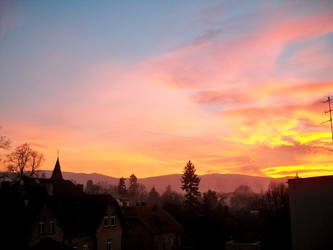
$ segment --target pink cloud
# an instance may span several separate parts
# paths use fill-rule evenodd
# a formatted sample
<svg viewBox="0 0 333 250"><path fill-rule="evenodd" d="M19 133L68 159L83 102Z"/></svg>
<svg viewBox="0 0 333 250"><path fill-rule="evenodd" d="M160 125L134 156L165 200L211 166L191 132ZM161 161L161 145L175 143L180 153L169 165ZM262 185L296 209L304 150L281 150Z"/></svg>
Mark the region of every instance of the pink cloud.
<svg viewBox="0 0 333 250"><path fill-rule="evenodd" d="M245 91L234 89L230 89L218 90L202 91L195 94L192 98L192 100L199 103L205 104L218 105L216 104L225 105L240 105L245 103L246 104L252 101L256 98L249 93Z"/></svg>
<svg viewBox="0 0 333 250"><path fill-rule="evenodd" d="M333 53L328 45L322 42L317 42L314 44L312 44L298 51L291 55L291 56L284 67L290 71L295 72L295 74L302 75L310 80L314 76L321 76L324 80L333 75L330 69L333 59Z"/></svg>
<svg viewBox="0 0 333 250"><path fill-rule="evenodd" d="M173 86L191 88L214 87L234 83L240 83L248 86L264 80L270 77L271 72L278 57L287 45L306 39L312 39L326 34L333 31L332 11L307 17L294 17L290 16L282 20L271 22L261 28L250 33L246 33L238 37L221 39L223 40L213 41L209 38L206 42L202 41L199 45L191 45L187 47L179 49L159 58L148 61L142 64L143 69L154 77L158 78L163 82Z"/></svg>

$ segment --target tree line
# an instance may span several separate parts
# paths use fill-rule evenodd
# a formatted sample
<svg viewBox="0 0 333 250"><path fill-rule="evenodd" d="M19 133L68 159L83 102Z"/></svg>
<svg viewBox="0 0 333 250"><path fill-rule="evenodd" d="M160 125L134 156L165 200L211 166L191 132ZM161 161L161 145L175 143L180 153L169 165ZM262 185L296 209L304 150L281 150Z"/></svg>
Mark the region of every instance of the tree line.
<svg viewBox="0 0 333 250"><path fill-rule="evenodd" d="M189 161L185 166L179 183L183 193L175 192L170 185L160 194L153 186L148 193L144 187L133 173L128 179L121 177L117 185L107 187L105 183L93 184L91 180L87 182L87 188L91 190L88 186L88 182L93 185L100 186L99 192L109 192L117 198L133 201L141 201L148 207L165 209L167 211L181 223L184 229L183 246L189 249L214 249L217 247L224 250L226 241L233 240L244 242L261 241L262 245L262 249L290 249L290 227L288 187L283 183L271 183L266 191L259 193L253 192L249 186L241 185L230 193L220 193L213 190L209 190L203 193L200 192L200 178L196 173L196 169L193 162ZM141 186L140 190L137 186Z"/></svg>

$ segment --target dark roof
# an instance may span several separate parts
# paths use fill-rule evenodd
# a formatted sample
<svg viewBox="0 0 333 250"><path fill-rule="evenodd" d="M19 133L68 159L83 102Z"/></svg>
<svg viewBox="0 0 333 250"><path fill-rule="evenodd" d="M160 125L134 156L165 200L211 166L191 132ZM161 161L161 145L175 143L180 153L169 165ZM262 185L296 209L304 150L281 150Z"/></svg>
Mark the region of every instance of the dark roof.
<svg viewBox="0 0 333 250"><path fill-rule="evenodd" d="M6 242L11 244L13 249L22 249L24 244L26 243L26 239L27 233L31 230L31 226L36 220L48 197L45 189L39 186L32 186L24 187L18 184L14 184L5 190L1 190L0 195L0 219L2 228L4 229L2 235L2 244L6 245ZM15 244L21 244L22 247L16 247ZM18 238L21 242L16 242Z"/></svg>
<svg viewBox="0 0 333 250"><path fill-rule="evenodd" d="M59 157L57 157L57 160L52 174L51 179L55 181L56 180L61 180L63 179L61 170L60 166Z"/></svg>
<svg viewBox="0 0 333 250"><path fill-rule="evenodd" d="M29 249L34 250L43 250L47 249L48 250L71 250L74 248L65 245L61 243L56 241L49 238L43 238L45 239L41 239L36 245Z"/></svg>
<svg viewBox="0 0 333 250"><path fill-rule="evenodd" d="M149 207L128 207L124 209L125 215L128 220L134 219L138 219L154 234L160 234L174 232L182 231L182 227L177 220L172 217L169 213L162 209Z"/></svg>
<svg viewBox="0 0 333 250"><path fill-rule="evenodd" d="M75 199L63 197L55 197L49 201L48 205L54 210L59 219L64 232L66 238L85 236L94 234L96 230L104 218L106 209L107 209L108 205L114 205L120 212L120 208L116 200L112 196L108 195L85 195L80 198ZM124 219L121 213L121 222L124 222Z"/></svg>
<svg viewBox="0 0 333 250"><path fill-rule="evenodd" d="M75 198L83 195L83 188L78 185L76 185L72 182L68 180L62 179L52 179L52 177L49 179L37 178L25 176L21 177L23 178L26 188L32 186L38 186L46 188L46 190L49 185L52 185L52 195L55 196L63 196Z"/></svg>
<svg viewBox="0 0 333 250"><path fill-rule="evenodd" d="M80 188L80 186L76 185L72 182L68 180L62 180L64 179L60 180L53 181L53 196L69 197L76 198L83 196L83 188Z"/></svg>
<svg viewBox="0 0 333 250"><path fill-rule="evenodd" d="M23 180L25 185L28 186L35 185L46 184L50 184L53 182L49 179L43 178L39 178L28 176L22 176L22 180Z"/></svg>
<svg viewBox="0 0 333 250"><path fill-rule="evenodd" d="M331 176L320 176L314 177L302 178L298 178L288 179L288 183L314 183L326 181L333 181L333 175L329 175Z"/></svg>

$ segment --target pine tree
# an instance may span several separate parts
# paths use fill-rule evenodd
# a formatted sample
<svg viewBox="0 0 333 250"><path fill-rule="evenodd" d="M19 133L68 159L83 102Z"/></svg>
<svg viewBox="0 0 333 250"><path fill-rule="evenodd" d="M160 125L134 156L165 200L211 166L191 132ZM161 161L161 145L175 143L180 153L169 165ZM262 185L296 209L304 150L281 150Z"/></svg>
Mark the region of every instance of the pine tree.
<svg viewBox="0 0 333 250"><path fill-rule="evenodd" d="M199 187L200 179L195 172L196 172L196 170L194 165L190 160L185 167L183 175L181 179L182 186L180 187L187 193L185 194L186 200L185 199L186 205L188 205L191 207L195 207L199 202L198 198L200 197Z"/></svg>
<svg viewBox="0 0 333 250"><path fill-rule="evenodd" d="M127 191L125 182L126 178L121 177L119 180L118 187L117 186L118 194L121 195L126 195Z"/></svg>
<svg viewBox="0 0 333 250"><path fill-rule="evenodd" d="M129 179L129 186L128 191L131 196L134 196L138 194L139 190L139 186L137 182L137 177L133 174L132 174Z"/></svg>

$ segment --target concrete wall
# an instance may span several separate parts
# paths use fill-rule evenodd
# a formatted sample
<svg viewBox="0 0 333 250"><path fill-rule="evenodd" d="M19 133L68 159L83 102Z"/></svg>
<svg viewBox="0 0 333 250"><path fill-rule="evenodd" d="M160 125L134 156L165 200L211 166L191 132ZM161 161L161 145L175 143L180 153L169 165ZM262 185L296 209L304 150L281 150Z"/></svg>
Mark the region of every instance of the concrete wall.
<svg viewBox="0 0 333 250"><path fill-rule="evenodd" d="M294 250L333 249L333 176L326 176L322 177L302 178L288 180L289 188L290 209L291 221L291 227L292 245Z"/></svg>

